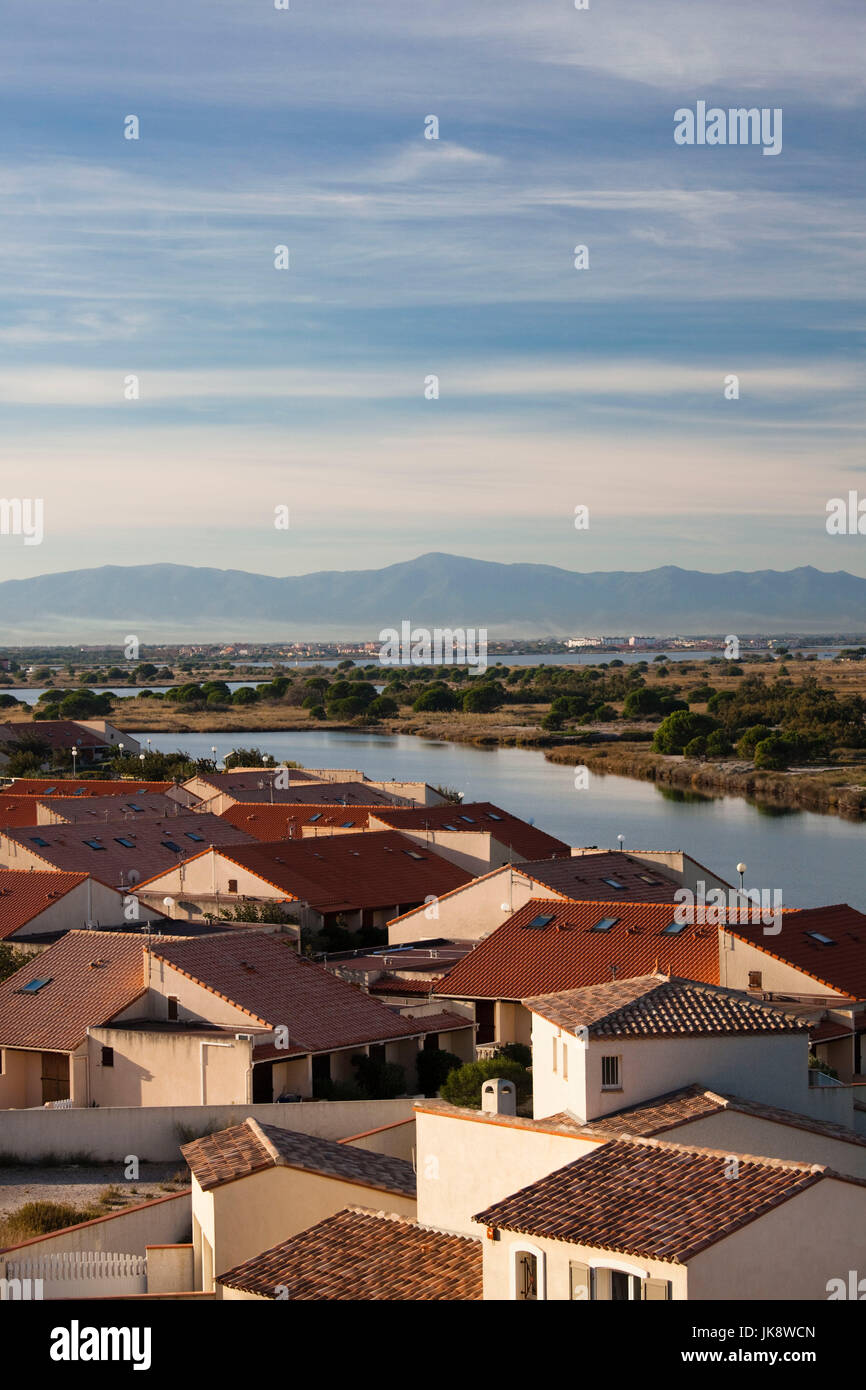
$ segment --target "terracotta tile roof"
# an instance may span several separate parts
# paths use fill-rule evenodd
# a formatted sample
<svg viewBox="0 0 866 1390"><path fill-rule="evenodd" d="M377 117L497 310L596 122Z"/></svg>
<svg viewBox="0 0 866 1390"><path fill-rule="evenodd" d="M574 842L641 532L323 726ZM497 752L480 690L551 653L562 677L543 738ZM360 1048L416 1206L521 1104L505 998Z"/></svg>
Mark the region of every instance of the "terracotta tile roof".
<svg viewBox="0 0 866 1390"><path fill-rule="evenodd" d="M37 796L40 800L53 795L71 797L109 796L154 795L166 794L173 789L174 783L170 781L137 781L133 779L76 779L55 777L38 778L16 777L3 795Z"/></svg>
<svg viewBox="0 0 866 1390"><path fill-rule="evenodd" d="M373 818L396 829L435 830L471 833L487 832L499 843L523 858L545 859L554 856L570 856L570 847L564 842L489 802L479 802L457 805L449 804L411 808L401 807L378 811Z"/></svg>
<svg viewBox="0 0 866 1390"><path fill-rule="evenodd" d="M545 859L523 863L514 872L529 877L571 900L646 902L672 903L680 885L677 879L664 870L632 858L624 852L610 851L549 860Z"/></svg>
<svg viewBox="0 0 866 1390"><path fill-rule="evenodd" d="M238 936L225 934L181 940L152 942L152 954L246 1012L260 1025L269 1027L286 1026L290 1045L294 1051L316 1052L426 1033L426 1020L405 1020L394 1010L305 957L299 956L288 944L268 934L250 931Z"/></svg>
<svg viewBox="0 0 866 1390"><path fill-rule="evenodd" d="M38 800L34 797L15 796L8 794L0 794L0 830L9 826L30 826L37 824L38 814Z"/></svg>
<svg viewBox="0 0 866 1390"><path fill-rule="evenodd" d="M9 937L79 885L87 881L88 875L84 873L60 873L56 871L0 870L0 940ZM120 899L118 909L120 915Z"/></svg>
<svg viewBox="0 0 866 1390"><path fill-rule="evenodd" d="M72 1052L84 1041L87 1027L102 1025L144 993L143 942L140 934L112 933L72 930L0 984L0 1046L18 1048ZM25 984L42 979L48 982L33 993L20 992Z"/></svg>
<svg viewBox="0 0 866 1390"><path fill-rule="evenodd" d="M295 1168L382 1191L412 1197L416 1194L415 1174L410 1162L308 1134L261 1123L250 1116L245 1122L181 1146L181 1151L201 1187L206 1191L270 1167Z"/></svg>
<svg viewBox="0 0 866 1390"><path fill-rule="evenodd" d="M806 1032L810 1026L807 1018L783 1012L780 1006L768 1005L735 990L656 974L627 980L620 979L588 987L522 999L524 1006L554 1024L571 1032L586 1027L589 1037L638 1037L709 1036Z"/></svg>
<svg viewBox="0 0 866 1390"><path fill-rule="evenodd" d="M395 1215L351 1206L218 1277L220 1285L276 1299L278 1286L288 1289L288 1301L473 1301L482 1299L482 1249L480 1240L440 1232Z"/></svg>
<svg viewBox="0 0 866 1390"><path fill-rule="evenodd" d="M866 1138L843 1126L829 1121L823 1121L785 1109L706 1089L694 1084L588 1122L588 1129L619 1135L629 1134L650 1137L727 1110L791 1127L843 1142L866 1147Z"/></svg>
<svg viewBox="0 0 866 1390"><path fill-rule="evenodd" d="M255 842L222 848L222 856L258 876L290 898L305 902L323 914L367 908L385 908L400 903L422 903L429 894L437 896L458 884L468 881L470 874L439 855L421 847L396 832L386 831L291 841ZM247 840L251 837L225 823L228 829Z"/></svg>
<svg viewBox="0 0 866 1390"><path fill-rule="evenodd" d="M614 1140L480 1212L474 1219L487 1226L647 1258L683 1264L704 1249L745 1226L834 1173L827 1168L746 1155L740 1156L737 1180L727 1178L730 1155L722 1150L695 1149L651 1139L631 1137Z"/></svg>
<svg viewBox="0 0 866 1390"><path fill-rule="evenodd" d="M304 826L326 834L333 829L362 832L367 829L370 812L367 807L353 809L326 804L271 805L266 803L237 802L221 813L222 817L261 841L302 838Z"/></svg>
<svg viewBox="0 0 866 1390"><path fill-rule="evenodd" d="M266 789L269 797L271 783L276 779L278 768L267 768L243 769L239 768L225 772L207 772L197 773L183 785L194 783L204 783L212 787L215 792L227 792L231 794L241 791ZM289 785L317 780L311 774L301 769L289 768L288 773Z"/></svg>
<svg viewBox="0 0 866 1390"><path fill-rule="evenodd" d="M50 720L21 721L0 726L0 743L9 742L15 744L23 738L27 740L37 738L46 743L53 749L68 749L74 745L89 750L106 749L111 747L111 740L76 721L60 719Z"/></svg>
<svg viewBox="0 0 866 1390"><path fill-rule="evenodd" d="M782 914L782 931L774 936L764 936L759 926L741 925L725 927L728 933L747 941L765 953L792 966L849 998L866 999L866 915L844 903Z"/></svg>
<svg viewBox="0 0 866 1390"><path fill-rule="evenodd" d="M54 795L35 799L39 804L52 814L69 823L91 824L122 819L129 824L149 818L173 818L177 815L188 814L176 799L164 793L139 793L130 791L126 797L116 794L102 796L68 797Z"/></svg>
<svg viewBox="0 0 866 1390"><path fill-rule="evenodd" d="M3 833L4 847L13 864L15 846L20 846L50 867L67 871L87 871L103 882L116 887L142 884L144 880L165 872L210 846L253 842L252 837L215 815L183 812L164 817L129 813L91 824L56 824L33 827L9 827Z"/></svg>
<svg viewBox="0 0 866 1390"><path fill-rule="evenodd" d="M374 994L393 995L398 996L411 995L428 996L434 983L438 983L441 976L423 979L415 978L401 978L392 974L387 973L380 976L368 986L370 992Z"/></svg>
<svg viewBox="0 0 866 1390"><path fill-rule="evenodd" d="M673 920L672 908L663 904L617 904L615 911L609 901L581 902L538 899L532 900L477 945L436 987L436 995L457 998L494 998L514 1000L602 983L614 977L624 979L660 972L715 984L719 979L718 931L716 927L688 925L674 935L664 932ZM608 917L617 919L608 930L592 930ZM541 927L531 923L548 919Z"/></svg>
<svg viewBox="0 0 866 1390"><path fill-rule="evenodd" d="M376 787L360 781L314 783L310 782L294 785L294 771L288 787L272 786L273 778L265 779L261 773L228 780L224 785L214 788L213 795L228 795L239 803L277 804L308 804L362 806L394 806L394 797Z"/></svg>

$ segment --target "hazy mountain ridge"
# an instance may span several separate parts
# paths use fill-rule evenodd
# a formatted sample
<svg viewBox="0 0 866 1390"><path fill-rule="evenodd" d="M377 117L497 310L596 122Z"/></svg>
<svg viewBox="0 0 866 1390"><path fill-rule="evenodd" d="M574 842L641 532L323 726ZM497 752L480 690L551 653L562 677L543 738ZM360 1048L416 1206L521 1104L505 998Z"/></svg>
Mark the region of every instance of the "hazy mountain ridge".
<svg viewBox="0 0 866 1390"><path fill-rule="evenodd" d="M227 639L305 639L315 636L375 637L381 629L409 620L415 625L484 628L495 635L739 633L769 631L851 632L866 629L866 580L842 571L826 573L807 566L789 571L707 573L666 566L654 570L577 573L546 565L497 563L435 552L377 570L323 571L286 579L240 571L167 564L99 567L0 583L0 632L7 641L27 642L29 633L44 640L121 641L126 632L137 632L144 641L191 639L220 635Z"/></svg>

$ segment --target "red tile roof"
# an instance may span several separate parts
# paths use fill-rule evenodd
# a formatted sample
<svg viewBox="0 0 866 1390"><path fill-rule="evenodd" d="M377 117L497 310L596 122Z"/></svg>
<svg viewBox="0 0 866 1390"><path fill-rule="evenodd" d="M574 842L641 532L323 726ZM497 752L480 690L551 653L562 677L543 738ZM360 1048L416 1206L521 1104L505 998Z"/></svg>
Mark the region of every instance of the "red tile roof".
<svg viewBox="0 0 866 1390"><path fill-rule="evenodd" d="M288 943L264 933L247 932L241 936L225 935L151 943L152 953L188 977L243 1010L260 1025L270 1027L282 1025L288 1028L290 1049L316 1052L438 1031L427 1027L427 1019L405 1020L397 1012L294 951Z"/></svg>
<svg viewBox="0 0 866 1390"><path fill-rule="evenodd" d="M296 774L292 770L289 787L273 786L274 775L253 774L229 775L224 783L213 788L213 795L228 795L239 803L290 804L308 804L387 807L395 805L395 797L363 781L295 783ZM191 779L213 783L213 777ZM210 798L204 797L205 805Z"/></svg>
<svg viewBox="0 0 866 1390"><path fill-rule="evenodd" d="M391 907L395 904L421 903L429 895L438 896L457 885L468 881L471 875L445 859L395 832L387 831L287 841L252 843L221 848L222 857L253 873L290 898L303 902L322 913ZM225 823L238 837L245 834Z"/></svg>
<svg viewBox="0 0 866 1390"><path fill-rule="evenodd" d="M85 871L113 887L140 885L144 880L165 872L209 846L252 842L252 837L217 816L185 811L181 807L180 814L160 817L130 813L89 823L39 825L35 827L9 827L3 832L4 846L14 862L14 846L19 846L51 867L68 871Z"/></svg>
<svg viewBox="0 0 866 1390"><path fill-rule="evenodd" d="M48 720L21 721L0 726L0 744L6 742L17 743L22 739L29 740L36 738L50 745L52 749L68 749L75 745L82 748L93 750L111 748L111 740L104 735L99 735L93 730L76 721L60 719Z"/></svg>
<svg viewBox="0 0 866 1390"><path fill-rule="evenodd" d="M0 829L12 826L27 826L36 825L38 818L38 800L34 797L24 797L7 794L0 794Z"/></svg>
<svg viewBox="0 0 866 1390"><path fill-rule="evenodd" d="M410 808L396 807L376 812L373 820L385 823L397 830L404 829L474 833L485 832L523 859L542 859L557 856L570 856L570 846L488 801L458 805L450 804Z"/></svg>
<svg viewBox="0 0 866 1390"><path fill-rule="evenodd" d="M735 990L657 974L628 980L619 979L591 986L522 1000L523 1005L548 1021L572 1033L583 1027L589 1037L656 1037L802 1033L808 1031L811 1021L801 1015L794 1015Z"/></svg>
<svg viewBox="0 0 866 1390"><path fill-rule="evenodd" d="M138 781L134 779L69 779L54 776L42 778L16 777L3 795L35 796L41 800L50 795L74 797L106 796L155 795L165 794L175 786L171 781Z"/></svg>
<svg viewBox="0 0 866 1390"><path fill-rule="evenodd" d="M221 1285L276 1300L287 1289L289 1305L296 1301L471 1301L482 1300L482 1249L480 1240L431 1229L407 1218L351 1206L216 1278Z"/></svg>
<svg viewBox="0 0 866 1390"><path fill-rule="evenodd" d="M130 824L147 818L167 818L188 812L177 800L168 795L160 793L130 793L125 797L116 794L81 797L52 795L35 799L38 804L67 823L96 824L121 818Z"/></svg>
<svg viewBox="0 0 866 1390"><path fill-rule="evenodd" d="M412 1164L408 1161L308 1134L258 1122L249 1116L244 1122L181 1146L182 1153L202 1189L206 1191L272 1167L295 1168L354 1184L411 1197L416 1196L416 1180Z"/></svg>
<svg viewBox="0 0 866 1390"><path fill-rule="evenodd" d="M765 953L794 967L844 996L860 1000L866 999L866 915L844 903L782 914L782 931L774 936L764 935L760 926L740 925L725 927L728 933L747 941ZM820 937L828 938L828 942L821 942Z"/></svg>
<svg viewBox="0 0 866 1390"><path fill-rule="evenodd" d="M56 871L0 870L0 939L8 938L76 887L87 881L88 874L83 873L61 873Z"/></svg>
<svg viewBox="0 0 866 1390"><path fill-rule="evenodd" d="M102 1025L144 993L143 943L141 934L112 933L72 930L0 984L0 1046L18 1048L72 1052L84 1041L87 1027ZM33 993L20 993L23 984L42 979L49 981Z"/></svg>
<svg viewBox="0 0 866 1390"><path fill-rule="evenodd" d="M261 841L270 841L303 837L303 827L309 827L326 834L332 828L361 832L367 829L370 812L368 808L353 809L324 804L272 805L264 803L237 802L221 813L222 817Z"/></svg>
<svg viewBox="0 0 866 1390"><path fill-rule="evenodd" d="M714 984L719 982L718 931L716 927L688 925L672 936L663 930L673 921L672 907L661 904L617 904L615 909L609 901L583 902L537 899L531 901L476 946L433 991L436 995L461 999L486 998L515 1000L659 972ZM617 919L608 931L594 931L592 926L611 916ZM549 918L543 926L531 927L532 921Z"/></svg>
<svg viewBox="0 0 866 1390"><path fill-rule="evenodd" d="M673 902L675 893L680 886L679 881L661 869L632 858L624 852L608 851L524 863L515 869L515 875L529 877L567 898L580 901Z"/></svg>
<svg viewBox="0 0 866 1390"><path fill-rule="evenodd" d="M569 1243L681 1264L819 1182L837 1175L824 1167L745 1155L740 1157L736 1181L728 1178L729 1155L723 1151L695 1149L651 1139L629 1137L612 1141L482 1211L473 1219L487 1226Z"/></svg>

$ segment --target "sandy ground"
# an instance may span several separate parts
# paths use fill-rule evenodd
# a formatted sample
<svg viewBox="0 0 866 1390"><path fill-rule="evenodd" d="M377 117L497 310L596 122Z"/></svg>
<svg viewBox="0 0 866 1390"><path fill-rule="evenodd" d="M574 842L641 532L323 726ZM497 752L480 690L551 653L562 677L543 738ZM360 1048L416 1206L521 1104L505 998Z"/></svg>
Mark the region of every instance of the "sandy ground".
<svg viewBox="0 0 866 1390"><path fill-rule="evenodd" d="M111 1186L120 1189L117 1202L104 1208L106 1214L151 1198L168 1195L168 1191L179 1191L182 1187L173 1185L167 1190L161 1185L169 1182L179 1171L185 1171L183 1161L179 1156L177 1161L169 1163L141 1163L138 1181L126 1180L122 1164L108 1164L97 1166L76 1165L65 1167L0 1167L0 1219L28 1202L40 1200L65 1203L76 1206L96 1205L104 1188Z"/></svg>

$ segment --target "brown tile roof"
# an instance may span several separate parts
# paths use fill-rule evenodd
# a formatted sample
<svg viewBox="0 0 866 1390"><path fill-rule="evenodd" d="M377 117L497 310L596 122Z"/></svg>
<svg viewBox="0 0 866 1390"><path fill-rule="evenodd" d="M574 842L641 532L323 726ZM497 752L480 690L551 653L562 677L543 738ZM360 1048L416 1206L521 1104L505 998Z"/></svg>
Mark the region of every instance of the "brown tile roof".
<svg viewBox="0 0 866 1390"><path fill-rule="evenodd" d="M9 826L30 826L37 824L38 814L38 800L34 797L15 796L8 794L0 794L0 830Z"/></svg>
<svg viewBox="0 0 866 1390"><path fill-rule="evenodd" d="M122 819L129 824L149 818L173 818L177 815L190 814L172 797L163 793L130 793L126 797L116 794L81 797L53 795L36 799L39 804L54 815L69 823L91 824ZM36 819L29 824L37 824Z"/></svg>
<svg viewBox="0 0 866 1390"><path fill-rule="evenodd" d="M482 1299L482 1249L480 1239L442 1233L400 1216L352 1206L217 1277L221 1285L276 1299L278 1286L285 1288L291 1301L473 1301Z"/></svg>
<svg viewBox="0 0 866 1390"><path fill-rule="evenodd" d="M180 940L151 942L152 955L168 962L180 972L248 1013L259 1024L267 1027L286 1026L293 1051L316 1052L402 1037L418 1036L430 1030L423 1019L410 1020L305 957L299 956L288 944L266 933L249 931L239 936L226 934Z"/></svg>
<svg viewBox="0 0 866 1390"><path fill-rule="evenodd" d="M489 1227L681 1264L822 1180L837 1175L823 1167L747 1155L740 1156L736 1181L728 1177L730 1154L720 1150L695 1149L651 1139L631 1137L614 1140L480 1212L474 1219Z"/></svg>
<svg viewBox="0 0 866 1390"><path fill-rule="evenodd" d="M314 828L325 835L332 829L363 831L367 829L370 812L368 808L335 808L333 804L300 804L296 805L237 802L221 813L222 817L261 841L302 838L304 827Z"/></svg>
<svg viewBox="0 0 866 1390"><path fill-rule="evenodd" d="M844 903L783 914L781 932L774 936L763 935L761 927L744 924L724 928L728 933L747 941L773 958L783 961L845 996L861 1000L866 998L866 915Z"/></svg>
<svg viewBox="0 0 866 1390"><path fill-rule="evenodd" d="M58 720L38 720L6 724L0 727L0 743L8 742L14 744L24 740L38 739L50 745L52 749L68 749L75 745L82 748L92 750L109 748L112 744L109 738L100 734L78 722L59 718Z"/></svg>
<svg viewBox="0 0 866 1390"><path fill-rule="evenodd" d="M525 859L533 858L538 859L570 855L570 846L488 801L458 805L448 804L413 808L397 807L376 811L374 819L396 829L439 830L472 833L487 832L499 843Z"/></svg>
<svg viewBox="0 0 866 1390"><path fill-rule="evenodd" d="M627 980L619 979L588 987L522 999L523 1005L552 1023L571 1032L585 1027L590 1037L639 1037L706 1036L806 1032L810 1026L807 1018L784 1013L780 1006L768 1005L735 990L662 975L651 975Z"/></svg>
<svg viewBox="0 0 866 1390"><path fill-rule="evenodd" d="M270 1167L295 1168L351 1183L411 1197L416 1195L416 1181L412 1165L407 1161L300 1132L283 1129L248 1117L245 1122L181 1146L181 1151L201 1187L206 1191Z"/></svg>
<svg viewBox="0 0 866 1390"><path fill-rule="evenodd" d="M60 873L56 871L0 870L0 939L8 938L77 886L87 881L87 873ZM117 907L120 914L120 899Z"/></svg>
<svg viewBox="0 0 866 1390"><path fill-rule="evenodd" d="M16 777L3 795L35 796L41 800L50 795L73 797L109 796L154 795L164 794L173 789L174 783L170 781L137 781L133 779L71 779L56 777L38 778Z"/></svg>
<svg viewBox="0 0 866 1390"><path fill-rule="evenodd" d="M453 863L394 832L386 831L290 841L256 842L221 848L222 857L250 871L290 898L304 902L323 914L367 908L385 908L400 903L422 903L429 894L437 896L458 884L468 881L470 875ZM245 833L224 824L238 837Z"/></svg>
<svg viewBox="0 0 866 1390"><path fill-rule="evenodd" d="M577 900L672 903L680 885L678 880L663 870L634 859L624 852L608 851L562 858L525 862L515 869L515 874L529 877L567 898Z"/></svg>
<svg viewBox="0 0 866 1390"><path fill-rule="evenodd" d="M272 786L273 777L249 774L229 778L222 786L214 786L214 796L225 793L239 803L275 804L308 804L387 807L395 804L394 797L376 787L360 781L338 782L306 782L295 785L295 773L291 772L289 787ZM209 777L203 780L212 783L213 779ZM209 798L205 797L205 805Z"/></svg>
<svg viewBox="0 0 866 1390"><path fill-rule="evenodd" d="M9 828L3 832L6 851L14 863L15 846L20 846L52 867L66 871L85 871L113 887L137 885L176 866L183 859L191 858L210 845L252 843L252 837L217 816L192 812L164 817L121 815L92 824L59 824Z"/></svg>
<svg viewBox="0 0 866 1390"><path fill-rule="evenodd" d="M399 996L410 995L429 996L433 985L442 977L429 977L424 979L414 978L403 978L387 973L380 976L368 986L370 992L374 994L392 995Z"/></svg>
<svg viewBox="0 0 866 1390"><path fill-rule="evenodd" d="M84 1041L87 1027L102 1025L144 993L143 944L141 935L72 930L0 984L0 1046L18 1048L72 1052ZM49 981L33 993L21 993L22 985L42 979Z"/></svg>
<svg viewBox="0 0 866 1390"><path fill-rule="evenodd" d="M715 984L719 979L718 928L689 924L674 935L663 930L674 920L672 908L663 904L617 904L615 910L609 901L583 902L537 899L532 900L477 945L436 987L435 994L455 998L494 998L514 1000L597 984L615 978L624 979L660 972ZM607 931L592 930L597 923L612 916L617 920ZM530 926L533 921L549 918L543 926Z"/></svg>
<svg viewBox="0 0 866 1390"><path fill-rule="evenodd" d="M728 1110L794 1128L838 1141L866 1147L866 1138L843 1126L829 1121L823 1121L785 1109L702 1088L698 1085L692 1085L588 1122L588 1129L619 1135L629 1134L649 1137Z"/></svg>
<svg viewBox="0 0 866 1390"><path fill-rule="evenodd" d="M191 783L204 783L214 788L214 793L222 792L259 791L266 788L269 798L271 783L276 779L279 768L266 768L244 769L239 768L225 772L202 772L187 780L186 787ZM288 772L289 785L318 780L305 770L290 768Z"/></svg>

